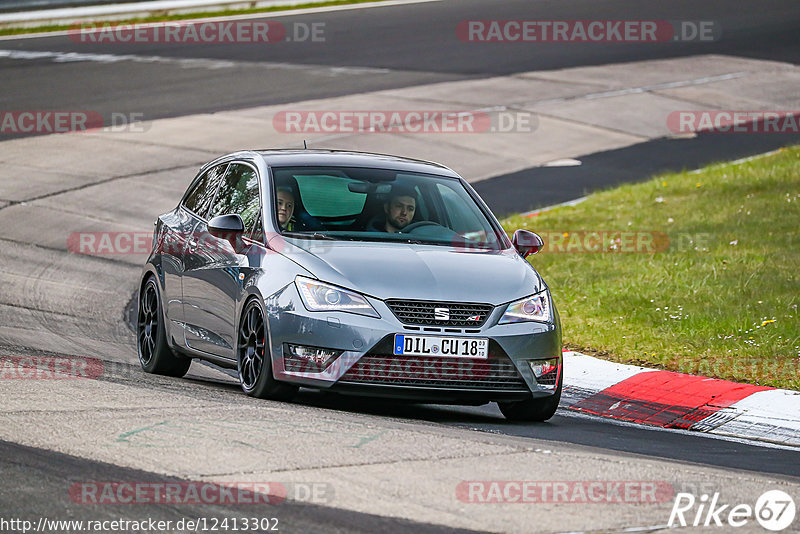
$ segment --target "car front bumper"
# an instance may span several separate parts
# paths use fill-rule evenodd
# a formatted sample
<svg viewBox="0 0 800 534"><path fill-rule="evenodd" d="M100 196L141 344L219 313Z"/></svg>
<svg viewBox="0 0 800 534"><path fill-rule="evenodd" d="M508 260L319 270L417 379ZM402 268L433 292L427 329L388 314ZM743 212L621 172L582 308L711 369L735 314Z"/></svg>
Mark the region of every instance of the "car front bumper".
<svg viewBox="0 0 800 534"><path fill-rule="evenodd" d="M495 307L481 328L420 327L403 324L382 300L366 297L381 317L370 317L342 312L311 312L305 308L294 284L290 284L265 301L269 341L272 353L272 370L276 379L302 386L351 394L444 403L480 403L492 401L510 401L553 395L556 389L554 380L538 382L528 362L532 360L557 359L557 376L562 372L561 334L557 311L553 308L554 321L550 323L526 322L497 325L505 306ZM393 356L392 351L394 334L442 336L464 338L486 338L490 339L488 360L477 360L458 358ZM340 351L340 355L324 369L305 364L289 351L289 344Z"/></svg>

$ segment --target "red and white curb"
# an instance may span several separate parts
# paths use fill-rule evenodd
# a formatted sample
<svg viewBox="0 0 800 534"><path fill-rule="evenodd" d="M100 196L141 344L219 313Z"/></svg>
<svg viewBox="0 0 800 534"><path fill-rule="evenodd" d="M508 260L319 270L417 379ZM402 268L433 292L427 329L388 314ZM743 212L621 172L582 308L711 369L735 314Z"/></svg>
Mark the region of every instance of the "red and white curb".
<svg viewBox="0 0 800 534"><path fill-rule="evenodd" d="M564 388L561 405L569 410L627 421L669 428L698 431L712 434L800 447L800 391L786 390L615 363L570 351L564 351Z"/></svg>

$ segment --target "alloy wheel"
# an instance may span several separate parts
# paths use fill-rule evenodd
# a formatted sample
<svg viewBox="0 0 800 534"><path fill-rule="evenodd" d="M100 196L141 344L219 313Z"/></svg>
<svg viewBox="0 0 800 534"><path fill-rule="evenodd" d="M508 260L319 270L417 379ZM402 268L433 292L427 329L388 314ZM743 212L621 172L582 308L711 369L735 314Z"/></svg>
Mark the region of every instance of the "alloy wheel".
<svg viewBox="0 0 800 534"><path fill-rule="evenodd" d="M159 324L158 298L154 283L151 281L146 284L145 288L140 297L138 316L138 331L139 357L144 365L149 364L155 354L156 344L156 337L158 333Z"/></svg>
<svg viewBox="0 0 800 534"><path fill-rule="evenodd" d="M256 385L261 374L265 356L265 332L263 315L257 303L253 301L248 307L239 328L238 353L240 363L239 370L240 380L245 390L252 390Z"/></svg>

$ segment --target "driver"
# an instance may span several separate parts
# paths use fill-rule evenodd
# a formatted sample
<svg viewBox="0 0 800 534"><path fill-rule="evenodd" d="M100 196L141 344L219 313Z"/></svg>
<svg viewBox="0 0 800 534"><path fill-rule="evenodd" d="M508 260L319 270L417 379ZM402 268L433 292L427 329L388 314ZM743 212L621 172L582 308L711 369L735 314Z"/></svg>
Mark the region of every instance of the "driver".
<svg viewBox="0 0 800 534"><path fill-rule="evenodd" d="M282 230L292 231L298 229L296 222L293 217L294 209L296 201L292 188L288 186L278 186L276 192L276 204L278 221Z"/></svg>
<svg viewBox="0 0 800 534"><path fill-rule="evenodd" d="M369 226L367 230L394 233L402 231L405 227L409 225L414 218L416 210L416 191L411 187L399 185L394 185L392 189L386 203L384 203L384 218L376 217Z"/></svg>

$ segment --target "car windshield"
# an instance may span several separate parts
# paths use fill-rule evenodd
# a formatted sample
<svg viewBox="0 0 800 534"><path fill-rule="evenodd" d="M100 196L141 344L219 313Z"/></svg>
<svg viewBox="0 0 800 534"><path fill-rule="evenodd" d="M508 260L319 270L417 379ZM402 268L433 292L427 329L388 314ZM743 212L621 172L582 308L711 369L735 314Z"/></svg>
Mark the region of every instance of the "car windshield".
<svg viewBox="0 0 800 534"><path fill-rule="evenodd" d="M404 242L496 250L502 249L502 238L489 219L457 178L376 168L328 167L277 167L272 169L274 181L275 216L283 235L300 239L319 239L390 242Z"/></svg>

